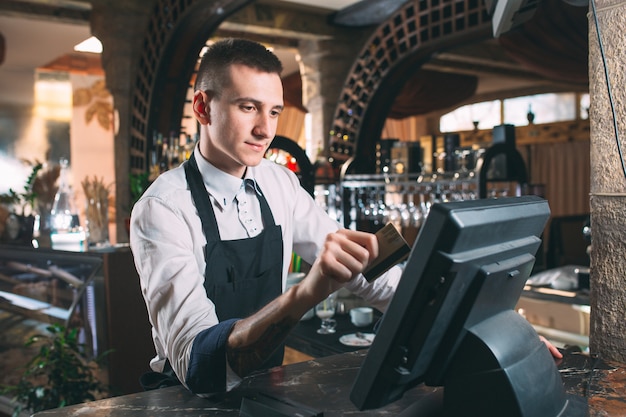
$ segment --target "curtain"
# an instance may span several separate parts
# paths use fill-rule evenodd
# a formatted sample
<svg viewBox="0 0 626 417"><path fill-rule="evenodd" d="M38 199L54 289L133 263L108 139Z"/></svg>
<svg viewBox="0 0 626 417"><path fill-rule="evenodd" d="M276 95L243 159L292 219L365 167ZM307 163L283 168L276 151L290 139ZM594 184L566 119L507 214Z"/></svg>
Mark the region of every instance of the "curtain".
<svg viewBox="0 0 626 417"><path fill-rule="evenodd" d="M302 102L302 78L299 71L293 73L282 78L285 105L287 106L294 107L305 113L308 111Z"/></svg>
<svg viewBox="0 0 626 417"><path fill-rule="evenodd" d="M279 117L276 135L284 136L298 143L301 148L305 149L306 145L306 141L304 133L304 121L306 113L299 109L299 108L287 105Z"/></svg>
<svg viewBox="0 0 626 417"><path fill-rule="evenodd" d="M405 141L415 140L419 138L417 131L417 125L415 122L415 117L408 117L410 118L396 119L387 118L381 134L381 138L390 139L399 139Z"/></svg>
<svg viewBox="0 0 626 417"><path fill-rule="evenodd" d="M280 117L279 116L276 135L284 136L298 143L301 148L306 149L306 140L304 130L304 122L305 116L308 111L302 102L302 80L299 71L295 72L282 78L284 93L284 97L285 107Z"/></svg>
<svg viewBox="0 0 626 417"><path fill-rule="evenodd" d="M589 202L590 184L590 141L576 141L575 142L555 143L530 145L528 156L529 176L531 184L545 184L545 197L549 203L552 217L585 214L590 212Z"/></svg>

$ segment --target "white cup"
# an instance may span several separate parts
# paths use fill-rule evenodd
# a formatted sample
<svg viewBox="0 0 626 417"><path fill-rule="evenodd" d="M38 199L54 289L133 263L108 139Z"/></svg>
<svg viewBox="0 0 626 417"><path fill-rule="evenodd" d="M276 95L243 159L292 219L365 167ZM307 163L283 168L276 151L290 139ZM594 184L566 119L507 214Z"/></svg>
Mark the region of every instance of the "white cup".
<svg viewBox="0 0 626 417"><path fill-rule="evenodd" d="M351 321L354 326L361 327L367 326L371 324L373 320L373 309L370 307L358 307L350 310Z"/></svg>

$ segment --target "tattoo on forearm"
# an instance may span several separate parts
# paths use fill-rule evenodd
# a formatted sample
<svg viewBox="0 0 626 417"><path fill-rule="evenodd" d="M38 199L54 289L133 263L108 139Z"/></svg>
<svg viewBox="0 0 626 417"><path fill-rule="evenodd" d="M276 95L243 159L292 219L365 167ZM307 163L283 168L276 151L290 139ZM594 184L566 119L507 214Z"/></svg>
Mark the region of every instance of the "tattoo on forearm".
<svg viewBox="0 0 626 417"><path fill-rule="evenodd" d="M242 377L247 375L259 368L282 343L298 321L289 318L285 318L281 321L270 325L260 337L250 345L228 349L227 355L230 366L238 375Z"/></svg>

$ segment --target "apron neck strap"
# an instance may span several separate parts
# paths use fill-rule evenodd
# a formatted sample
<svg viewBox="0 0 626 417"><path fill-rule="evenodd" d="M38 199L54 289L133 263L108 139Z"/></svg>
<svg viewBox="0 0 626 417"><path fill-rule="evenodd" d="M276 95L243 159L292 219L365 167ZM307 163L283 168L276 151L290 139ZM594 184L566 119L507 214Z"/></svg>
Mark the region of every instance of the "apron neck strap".
<svg viewBox="0 0 626 417"><path fill-rule="evenodd" d="M192 196L200 217L206 240L214 238L221 240L214 211L207 191L204 185L204 182L200 173L194 153L192 153L189 160L184 163L185 174ZM257 183L255 187L255 191L259 200L264 229L275 225L275 221L268 203ZM245 180L248 182L253 180Z"/></svg>

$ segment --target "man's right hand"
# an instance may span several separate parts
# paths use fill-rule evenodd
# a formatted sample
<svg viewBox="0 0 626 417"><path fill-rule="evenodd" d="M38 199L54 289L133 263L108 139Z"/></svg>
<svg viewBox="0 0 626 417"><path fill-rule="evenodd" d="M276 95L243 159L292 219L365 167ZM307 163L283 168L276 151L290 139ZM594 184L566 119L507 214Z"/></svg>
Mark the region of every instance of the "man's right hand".
<svg viewBox="0 0 626 417"><path fill-rule="evenodd" d="M236 322L229 335L227 349L228 360L231 367L238 375L243 377L259 367L268 356L282 343L289 332L298 322L305 312L363 271L371 260L375 259L378 254L378 242L374 234L343 229L328 235L320 255L303 281L293 286L287 291L251 316Z"/></svg>
<svg viewBox="0 0 626 417"><path fill-rule="evenodd" d="M331 293L335 291L358 275L368 266L369 262L378 256L378 242L375 235L371 233L345 229L341 229L336 232L327 235L322 251L316 260L307 276L300 285L303 296L310 296L313 305L327 297Z"/></svg>

